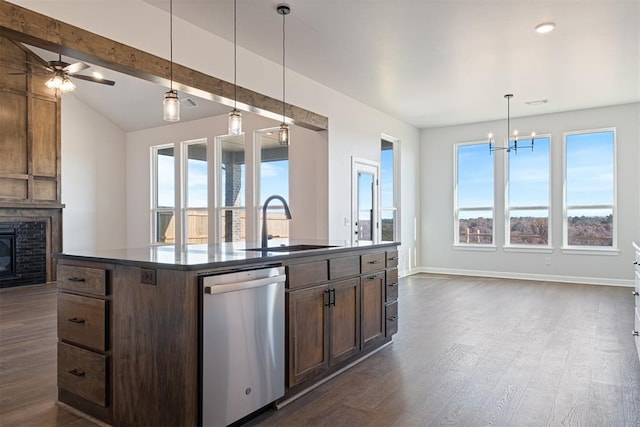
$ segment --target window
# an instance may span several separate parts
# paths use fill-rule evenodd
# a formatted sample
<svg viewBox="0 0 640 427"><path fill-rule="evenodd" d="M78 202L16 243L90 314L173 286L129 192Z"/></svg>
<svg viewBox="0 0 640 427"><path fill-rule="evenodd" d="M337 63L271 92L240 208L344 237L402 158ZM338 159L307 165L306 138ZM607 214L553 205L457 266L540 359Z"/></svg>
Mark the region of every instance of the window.
<svg viewBox="0 0 640 427"><path fill-rule="evenodd" d="M598 130L566 133L564 137L565 163L565 174L564 247L617 247L616 237L615 138L615 129Z"/></svg>
<svg viewBox="0 0 640 427"><path fill-rule="evenodd" d="M277 132L259 132L260 159L259 214L260 224L262 224L262 208L267 198L273 195L281 195L290 205L289 194L289 169L288 146L283 146L278 143L277 136ZM283 205L277 199L269 203L267 214L267 227L269 234L275 240L289 238L289 221L286 217Z"/></svg>
<svg viewBox="0 0 640 427"><path fill-rule="evenodd" d="M506 194L507 230L506 235L507 245L549 245L549 234L550 168L550 137L546 136L536 137L533 152L521 150L519 154L515 151L509 151L505 157L507 161L507 189Z"/></svg>
<svg viewBox="0 0 640 427"><path fill-rule="evenodd" d="M455 191L456 195L454 199L455 206L454 210L455 220L455 243L463 245L491 245L494 241L494 156L490 155L487 143L463 143L454 145L455 155Z"/></svg>
<svg viewBox="0 0 640 427"><path fill-rule="evenodd" d="M187 142L183 145L185 152L184 158L186 158L185 173L185 193L184 225L186 238L186 243L207 243L208 239L208 212L207 208L208 204L207 165L207 145L206 140L200 140L195 142Z"/></svg>
<svg viewBox="0 0 640 427"><path fill-rule="evenodd" d="M382 139L381 142L381 158L380 197L381 235L381 241L385 242L396 241L398 232L398 226L396 194L396 181L395 176L396 172L395 163L396 154L395 149L397 143L392 142Z"/></svg>
<svg viewBox="0 0 640 427"><path fill-rule="evenodd" d="M175 243L175 167L174 150L173 145L152 147L152 169L153 173L152 206L152 239L153 243Z"/></svg>
<svg viewBox="0 0 640 427"><path fill-rule="evenodd" d="M220 234L222 242L229 242L246 241L246 205L245 201L246 175L246 169L244 135L220 138L220 191L219 212L221 224Z"/></svg>

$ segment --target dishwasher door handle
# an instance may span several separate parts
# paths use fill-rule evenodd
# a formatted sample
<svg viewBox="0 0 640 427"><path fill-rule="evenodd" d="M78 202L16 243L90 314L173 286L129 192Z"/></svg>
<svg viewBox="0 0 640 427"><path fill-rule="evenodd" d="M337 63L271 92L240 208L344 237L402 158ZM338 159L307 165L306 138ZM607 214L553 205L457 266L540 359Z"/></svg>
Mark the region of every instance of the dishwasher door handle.
<svg viewBox="0 0 640 427"><path fill-rule="evenodd" d="M284 283L286 280L286 275L275 276L236 283L207 286L204 287L204 293L213 295L218 294L254 288L277 283Z"/></svg>

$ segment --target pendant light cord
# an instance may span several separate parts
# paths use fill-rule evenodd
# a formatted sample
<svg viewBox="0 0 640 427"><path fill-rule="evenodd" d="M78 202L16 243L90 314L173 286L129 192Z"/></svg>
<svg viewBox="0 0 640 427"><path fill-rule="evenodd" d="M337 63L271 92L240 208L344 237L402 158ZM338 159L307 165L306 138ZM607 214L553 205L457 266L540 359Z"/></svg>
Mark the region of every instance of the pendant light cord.
<svg viewBox="0 0 640 427"><path fill-rule="evenodd" d="M237 0L234 0L234 111L236 110L237 102Z"/></svg>
<svg viewBox="0 0 640 427"><path fill-rule="evenodd" d="M283 118L282 121L284 125L285 119L285 18L286 14L284 12L282 15L282 31L283 35L282 42L282 66L283 64L282 83L283 93L282 100L282 114Z"/></svg>
<svg viewBox="0 0 640 427"><path fill-rule="evenodd" d="M170 90L173 91L173 0L170 0L170 81Z"/></svg>

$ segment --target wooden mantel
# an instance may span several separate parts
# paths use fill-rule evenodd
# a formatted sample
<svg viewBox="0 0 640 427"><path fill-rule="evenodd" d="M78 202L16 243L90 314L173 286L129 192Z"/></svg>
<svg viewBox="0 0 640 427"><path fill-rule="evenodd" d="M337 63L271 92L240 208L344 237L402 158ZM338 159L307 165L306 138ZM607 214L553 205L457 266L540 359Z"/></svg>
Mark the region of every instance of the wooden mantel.
<svg viewBox="0 0 640 427"><path fill-rule="evenodd" d="M0 35L38 47L66 55L120 72L169 87L170 81L170 61L140 50L10 3L4 0L0 0ZM175 63L173 63L173 76L174 88L186 93L227 105L233 106L234 84ZM237 91L238 108L278 120L282 119L282 101L238 86ZM290 104L285 104L286 122L313 130L327 130L329 118Z"/></svg>

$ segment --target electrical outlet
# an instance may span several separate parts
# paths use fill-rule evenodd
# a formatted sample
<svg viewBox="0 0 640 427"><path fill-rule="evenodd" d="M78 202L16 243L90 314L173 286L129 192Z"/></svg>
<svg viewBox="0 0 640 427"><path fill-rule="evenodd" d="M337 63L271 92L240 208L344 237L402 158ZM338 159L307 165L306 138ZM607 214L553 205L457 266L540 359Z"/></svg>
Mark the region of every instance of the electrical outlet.
<svg viewBox="0 0 640 427"><path fill-rule="evenodd" d="M545 257L545 265L551 265L551 258L549 257Z"/></svg>
<svg viewBox="0 0 640 427"><path fill-rule="evenodd" d="M156 270L154 269L141 269L140 274L140 282L144 284L152 285L156 285Z"/></svg>

